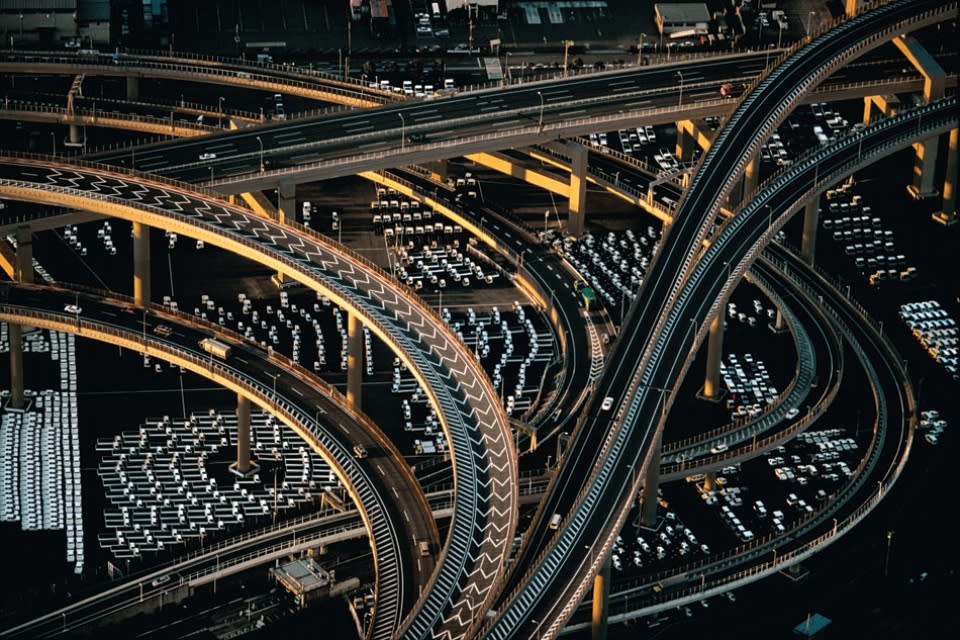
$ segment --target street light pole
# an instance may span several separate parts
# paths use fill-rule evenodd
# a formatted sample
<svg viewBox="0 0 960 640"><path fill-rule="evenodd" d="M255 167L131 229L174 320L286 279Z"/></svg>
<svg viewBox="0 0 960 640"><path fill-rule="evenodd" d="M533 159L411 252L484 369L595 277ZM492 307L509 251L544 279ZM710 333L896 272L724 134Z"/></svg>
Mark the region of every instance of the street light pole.
<svg viewBox="0 0 960 640"><path fill-rule="evenodd" d="M676 74L680 77L679 94L678 106L682 106L683 79L683 75L681 71L677 70Z"/></svg>
<svg viewBox="0 0 960 640"><path fill-rule="evenodd" d="M262 140L260 136L256 136L256 140L258 141L260 150L259 172L262 174L264 173L264 164L263 155L264 151L263 144Z"/></svg>
<svg viewBox="0 0 960 640"><path fill-rule="evenodd" d="M223 102L225 98L222 96L218 96L218 110L219 112L218 127L222 128L222 121L224 116L223 107Z"/></svg>
<svg viewBox="0 0 960 640"><path fill-rule="evenodd" d="M549 210L545 210L544 217L544 239L546 240L547 231L548 231Z"/></svg>
<svg viewBox="0 0 960 640"><path fill-rule="evenodd" d="M397 116L398 115L401 121L401 150L405 149L404 148L405 142L405 120L403 114L398 112Z"/></svg>
<svg viewBox="0 0 960 640"><path fill-rule="evenodd" d="M52 148L52 154L55 159L56 156L56 143L55 132L51 132Z"/></svg>
<svg viewBox="0 0 960 640"><path fill-rule="evenodd" d="M640 39L638 48L637 59L637 65L641 64L642 60L642 54L643 46L645 35L645 33L640 33Z"/></svg>
<svg viewBox="0 0 960 640"><path fill-rule="evenodd" d="M570 40L564 40L564 50L563 73L563 77L566 77L568 73L568 52L569 48L574 42Z"/></svg>
<svg viewBox="0 0 960 640"><path fill-rule="evenodd" d="M541 90L536 92L539 97L540 101L540 106L538 126L539 129L542 133L543 127L544 100Z"/></svg>
<svg viewBox="0 0 960 640"><path fill-rule="evenodd" d="M810 35L811 23L811 18L815 15L815 11L809 11L807 19L806 32L808 36Z"/></svg>

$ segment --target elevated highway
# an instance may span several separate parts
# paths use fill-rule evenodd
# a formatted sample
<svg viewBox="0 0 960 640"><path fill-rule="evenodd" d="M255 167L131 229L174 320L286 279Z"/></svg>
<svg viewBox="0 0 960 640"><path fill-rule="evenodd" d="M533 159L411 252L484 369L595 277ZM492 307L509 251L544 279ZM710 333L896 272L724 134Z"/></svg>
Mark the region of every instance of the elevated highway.
<svg viewBox="0 0 960 640"><path fill-rule="evenodd" d="M477 612L483 609L505 560L516 524L516 462L510 430L495 391L469 349L453 336L440 317L413 294L372 263L329 240L299 226L279 224L184 186L87 166L51 166L46 158L7 157L0 169L0 194L6 197L88 210L167 229L243 255L321 292L350 313L356 313L369 328L396 351L426 391L437 410L451 447L458 499L448 538L432 583L415 606L406 624L413 627L403 632L419 637L435 627L460 638ZM395 630L390 621L379 623Z"/></svg>
<svg viewBox="0 0 960 640"><path fill-rule="evenodd" d="M369 107L397 101L396 94L369 87L365 83L316 71L287 67L280 65L247 62L234 58L222 58L179 53L175 56L132 53L101 53L96 50L80 50L75 52L53 51L24 51L6 50L0 53L0 74L46 74L119 76L135 79L142 78L155 78L195 83L199 82L281 93L357 107Z"/></svg>
<svg viewBox="0 0 960 640"><path fill-rule="evenodd" d="M376 589L382 632L372 637L388 637L415 601L421 588L428 586L434 567L433 559L420 556L417 540L438 544L439 536L422 492L407 463L389 439L367 417L349 408L341 393L284 357L267 353L249 341L209 323L153 305L149 310L134 308L132 300L119 298L106 293L34 285L2 283L0 287L0 319L10 322L25 322L32 326L62 331L120 346L179 365L248 398L288 424L305 442L326 460L347 489L370 536L371 548L379 571ZM212 336L234 347L228 359L213 358L198 346L199 340ZM358 460L352 453L352 445L360 443L376 454L367 460ZM172 329L165 338L153 330L162 324ZM16 631L30 634L34 623L27 623ZM83 312L69 313L64 307L75 303Z"/></svg>
<svg viewBox="0 0 960 640"><path fill-rule="evenodd" d="M503 638L545 632L549 638L558 632L573 606L582 599L587 583L608 551L626 511L619 506L619 517L599 523L597 513L609 513L615 505L629 505L629 494L623 495L622 486L634 484L632 470L648 464L650 447L656 445L659 426L669 402L668 392L688 365L678 355L688 353L704 321L713 314L729 287L724 274L728 264L735 266L733 279L737 279L764 227L760 226L752 240L740 222L768 202L755 197L720 233L731 239L737 236L731 229L743 229L740 240L722 244L729 254L717 260L700 258L700 247L718 214L719 200L726 195L749 158L805 91L852 57L888 40L892 35L933 23L956 10L955 2L910 3L892 2L852 18L786 59L744 98L704 159L684 199L644 286L626 321L628 327L615 347L613 362L640 362L637 373L615 365L604 374L597 397L607 394L614 398L614 409L602 417L594 401L584 424L575 435L576 454L566 459L556 480L559 487L580 487L579 478L591 479L581 492L552 490L548 501L559 495L580 493L569 507L557 505L555 512L567 515L567 522L538 560L522 556L513 566L522 578L493 623L485 628L490 637ZM606 434L586 448L595 452L605 440L599 459L585 459L583 435L598 432ZM575 552L583 543L599 539L589 562ZM814 161L809 181L823 186L824 167ZM840 149L850 152L847 138L820 152L834 158ZM922 123L898 121L902 145L909 136L903 129L922 129ZM719 237L711 239L708 255L718 253ZM525 621L535 619L552 621L538 629ZM874 129L895 138L886 122ZM947 130L951 124L947 117L934 130ZM612 418L620 428L598 428L592 425L609 425ZM866 148L874 132L859 139ZM859 166L855 160L847 163L848 172ZM642 425L642 437L637 436L634 425ZM723 284L711 291L706 282ZM526 563L539 567L523 573ZM771 204L775 209L794 200ZM565 575L564 564L577 576ZM687 302L700 312L687 312ZM545 537L542 520L537 531ZM676 354L672 362L664 354Z"/></svg>

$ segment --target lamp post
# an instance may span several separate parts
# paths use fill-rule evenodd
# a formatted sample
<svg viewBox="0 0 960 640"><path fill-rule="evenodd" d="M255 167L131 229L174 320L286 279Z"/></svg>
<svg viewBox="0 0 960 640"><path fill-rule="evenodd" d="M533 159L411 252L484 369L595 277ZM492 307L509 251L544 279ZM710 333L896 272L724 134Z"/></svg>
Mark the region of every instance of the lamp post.
<svg viewBox="0 0 960 640"><path fill-rule="evenodd" d="M259 161L259 173L264 174L264 162L263 157L264 149L262 140L260 136L256 136L256 140L258 141L259 145L259 154L260 152Z"/></svg>
<svg viewBox="0 0 960 640"><path fill-rule="evenodd" d="M541 91L537 91L537 95L539 96L540 102L540 107L538 125L539 129L542 133L543 127L544 99Z"/></svg>
<svg viewBox="0 0 960 640"><path fill-rule="evenodd" d="M680 77L679 94L678 106L682 106L683 79L683 75L681 71L677 70L676 75Z"/></svg>
<svg viewBox="0 0 960 640"><path fill-rule="evenodd" d="M811 20L814 15L815 15L815 11L810 11L808 14L807 19L806 32L808 36L810 35L811 25Z"/></svg>
<svg viewBox="0 0 960 640"><path fill-rule="evenodd" d="M645 37L645 33L641 33L638 47L637 58L637 65L641 64L642 60L642 54L644 39Z"/></svg>
<svg viewBox="0 0 960 640"><path fill-rule="evenodd" d="M773 43L769 43L767 47L765 59L765 68L769 66L769 62L770 52L773 47L774 47Z"/></svg>
<svg viewBox="0 0 960 640"><path fill-rule="evenodd" d="M549 210L545 210L544 215L544 239L546 240L547 231L548 231Z"/></svg>
<svg viewBox="0 0 960 640"><path fill-rule="evenodd" d="M403 150L405 145L405 120L403 114L398 112L397 116L398 115L401 121L401 150Z"/></svg>
<svg viewBox="0 0 960 640"><path fill-rule="evenodd" d="M50 135L51 135L52 145L52 153L53 157L56 157L56 145L55 132L51 132Z"/></svg>
<svg viewBox="0 0 960 640"><path fill-rule="evenodd" d="M218 96L218 110L219 112L218 127L222 128L222 120L224 115L223 108L223 102L225 98L222 96Z"/></svg>
<svg viewBox="0 0 960 640"><path fill-rule="evenodd" d="M566 77L568 73L568 51L570 46L574 44L574 42L570 40L563 40L564 48L563 73L563 77Z"/></svg>
<svg viewBox="0 0 960 640"><path fill-rule="evenodd" d="M213 182L214 178L214 170L213 166L209 166L208 168L210 172L210 179L211 183Z"/></svg>
<svg viewBox="0 0 960 640"><path fill-rule="evenodd" d="M886 552L884 566L884 577L888 576L889 561L892 539L894 533L893 529L886 532L886 541L887 539Z"/></svg>
<svg viewBox="0 0 960 640"><path fill-rule="evenodd" d="M778 31L777 48L779 49L781 46L782 32L783 30L782 23L778 21Z"/></svg>

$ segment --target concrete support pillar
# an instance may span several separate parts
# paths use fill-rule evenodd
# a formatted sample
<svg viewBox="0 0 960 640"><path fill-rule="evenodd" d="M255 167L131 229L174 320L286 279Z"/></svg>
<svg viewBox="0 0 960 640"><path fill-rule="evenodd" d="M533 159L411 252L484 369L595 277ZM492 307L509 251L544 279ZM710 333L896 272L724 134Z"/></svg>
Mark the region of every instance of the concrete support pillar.
<svg viewBox="0 0 960 640"><path fill-rule="evenodd" d="M151 284L150 235L150 228L142 223L132 222L133 240L134 301L137 306L143 307L148 305L151 299Z"/></svg>
<svg viewBox="0 0 960 640"><path fill-rule="evenodd" d="M710 325L708 338L706 372L704 384L700 395L704 400L718 401L724 396L721 384L720 364L722 357L724 326L722 309L714 318Z"/></svg>
<svg viewBox="0 0 960 640"><path fill-rule="evenodd" d="M958 178L958 128L950 130L947 157L946 172L942 191L943 197L943 205L941 211L933 215L934 220L947 225L957 223L956 194L956 185Z"/></svg>
<svg viewBox="0 0 960 640"><path fill-rule="evenodd" d="M361 321L355 313L349 312L348 317L347 391L346 396L348 405L355 410L361 410L361 390L363 371L363 345L364 339Z"/></svg>
<svg viewBox="0 0 960 640"><path fill-rule="evenodd" d="M923 97L925 103L935 101L945 96L946 82L946 74L943 68L919 41L911 35L902 34L893 38L892 42L904 56L924 77ZM906 188L914 199L921 199L939 195L933 183L940 137L936 136L915 144L916 157L912 184Z"/></svg>
<svg viewBox="0 0 960 640"><path fill-rule="evenodd" d="M781 333L787 330L786 324L782 313L780 309L777 309L775 318L773 324L769 326L773 333Z"/></svg>
<svg viewBox="0 0 960 640"><path fill-rule="evenodd" d="M292 180L286 179L278 183L277 192L277 198L276 219L280 224L284 224L296 221L296 185ZM277 286L281 288L289 284L293 281L280 270L273 276L273 280Z"/></svg>
<svg viewBox="0 0 960 640"><path fill-rule="evenodd" d="M296 184L289 180L282 180L278 186L277 221L283 224L296 221Z"/></svg>
<svg viewBox="0 0 960 640"><path fill-rule="evenodd" d="M659 475L661 463L662 433L662 423L655 433L655 441L651 453L651 459L645 473L644 484L641 496L641 525L652 528L656 523L658 500Z"/></svg>
<svg viewBox="0 0 960 640"><path fill-rule="evenodd" d="M741 195L740 202L744 202L748 198L750 198L757 188L759 183L760 161L760 157L758 153L749 161L745 169L743 183L743 191Z"/></svg>
<svg viewBox="0 0 960 640"><path fill-rule="evenodd" d="M690 162L693 158L694 149L696 144L696 132L694 123L690 120L677 121L677 138L675 154L681 162Z"/></svg>
<svg viewBox="0 0 960 640"><path fill-rule="evenodd" d="M17 245L14 268L15 268L14 278L17 282L26 283L32 283L34 279L33 257L32 250L32 229L28 226L22 226L17 228L15 234Z"/></svg>
<svg viewBox="0 0 960 640"><path fill-rule="evenodd" d="M704 474L703 487L704 490L707 491L715 490L716 486L716 480L717 476L716 471L709 471Z"/></svg>
<svg viewBox="0 0 960 640"><path fill-rule="evenodd" d="M872 115L874 107L887 117L891 117L899 111L900 101L896 95L875 95L864 97L864 107L863 124L868 127L872 120Z"/></svg>
<svg viewBox="0 0 960 640"><path fill-rule="evenodd" d="M127 100L139 100L139 79L134 76L128 76L126 79L126 96Z"/></svg>
<svg viewBox="0 0 960 640"><path fill-rule="evenodd" d="M439 182L443 182L447 180L450 175L449 168L449 163L446 159L424 162L422 166L430 170L432 179Z"/></svg>
<svg viewBox="0 0 960 640"><path fill-rule="evenodd" d="M24 382L23 359L22 340L23 330L21 325L16 323L8 323L8 335L10 347L10 360L11 394L10 407L16 409L24 409Z"/></svg>
<svg viewBox="0 0 960 640"><path fill-rule="evenodd" d="M75 124L69 124L69 144L77 146L82 145L84 141L83 138L82 131L80 126Z"/></svg>
<svg viewBox="0 0 960 640"><path fill-rule="evenodd" d="M801 256L808 264L813 265L815 253L820 210L819 205L819 198L813 198L805 205L803 223L801 246Z"/></svg>
<svg viewBox="0 0 960 640"><path fill-rule="evenodd" d="M846 17L853 17L857 15L865 1L866 0L844 0L844 9Z"/></svg>
<svg viewBox="0 0 960 640"><path fill-rule="evenodd" d="M252 462L250 453L251 449L251 403L249 398L238 393L237 398L237 440L236 444L237 460L230 466L230 470L235 474L241 477L248 477L259 471L259 466Z"/></svg>
<svg viewBox="0 0 960 640"><path fill-rule="evenodd" d="M938 154L939 140L937 135L926 140L912 144L916 153L913 172L912 183L906 187L909 194L915 199L924 199L937 196L939 193L934 184L934 176Z"/></svg>
<svg viewBox="0 0 960 640"><path fill-rule="evenodd" d="M611 562L608 556L604 561L594 579L593 591L591 636L591 640L606 640L607 636L610 571Z"/></svg>
<svg viewBox="0 0 960 640"><path fill-rule="evenodd" d="M585 207L587 188L587 166L588 152L586 148L579 144L571 143L567 145L571 161L571 167L568 224L568 233L574 237L579 237L584 233L586 212Z"/></svg>

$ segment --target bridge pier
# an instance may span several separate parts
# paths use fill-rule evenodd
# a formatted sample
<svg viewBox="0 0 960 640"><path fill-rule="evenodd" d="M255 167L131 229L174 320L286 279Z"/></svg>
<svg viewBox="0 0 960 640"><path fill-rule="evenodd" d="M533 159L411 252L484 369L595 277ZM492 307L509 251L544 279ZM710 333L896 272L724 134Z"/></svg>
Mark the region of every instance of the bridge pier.
<svg viewBox="0 0 960 640"><path fill-rule="evenodd" d="M238 393L237 398L237 461L229 466L232 473L245 478L259 471L259 466L251 460L250 452L251 448L251 403L249 398Z"/></svg>
<svg viewBox="0 0 960 640"><path fill-rule="evenodd" d="M430 161L422 164L424 167L431 171L431 178L436 181L441 182L445 182L448 178L450 174L449 169L449 161L445 159Z"/></svg>
<svg viewBox="0 0 960 640"><path fill-rule="evenodd" d="M696 126L692 120L686 119L677 122L677 140L675 150L675 154L680 162L689 162L692 160L696 142L697 135Z"/></svg>
<svg viewBox="0 0 960 640"><path fill-rule="evenodd" d="M846 17L853 17L857 15L867 0L844 0L844 9Z"/></svg>
<svg viewBox="0 0 960 640"><path fill-rule="evenodd" d="M133 276L134 302L137 306L144 307L148 305L151 299L151 271L150 248L150 227L142 223L132 222L133 238Z"/></svg>
<svg viewBox="0 0 960 640"><path fill-rule="evenodd" d="M10 407L14 409L24 409L24 396L23 349L22 345L23 329L20 324L11 322L8 326L8 336L10 347L10 376L11 380L10 399Z"/></svg>
<svg viewBox="0 0 960 640"><path fill-rule="evenodd" d="M10 376L11 380L10 397L10 407L14 409L23 409L25 404L23 357L23 348L22 341L24 326L19 323L9 322L8 327L8 336L10 347ZM32 232L29 226L24 225L16 228L16 240L17 246L14 261L14 281L28 283L33 282L32 243Z"/></svg>
<svg viewBox="0 0 960 640"><path fill-rule="evenodd" d="M721 382L720 367L722 356L724 325L725 325L722 308L711 322L708 336L706 374L703 387L698 395L701 399L716 402L720 401L725 394Z"/></svg>
<svg viewBox="0 0 960 640"><path fill-rule="evenodd" d="M275 219L281 224L287 224L289 221L296 222L296 185L292 180L286 179L280 181L277 188L277 205ZM293 281L280 270L273 277L273 281L278 287L282 288L290 285Z"/></svg>
<svg viewBox="0 0 960 640"><path fill-rule="evenodd" d="M606 640L607 636L609 595L610 571L611 561L607 555L594 579L592 609L591 640Z"/></svg>
<svg viewBox="0 0 960 640"><path fill-rule="evenodd" d="M947 155L947 163L943 189L943 205L941 210L932 215L934 220L945 225L951 225L956 223L958 219L956 205L956 184L958 177L958 129L954 128L950 131Z"/></svg>
<svg viewBox="0 0 960 640"><path fill-rule="evenodd" d="M82 146L84 142L80 125L73 124L69 124L69 132L68 141L70 146Z"/></svg>
<svg viewBox="0 0 960 640"><path fill-rule="evenodd" d="M710 491L715 490L716 486L717 475L716 471L709 471L704 474L702 485L704 491Z"/></svg>
<svg viewBox="0 0 960 640"><path fill-rule="evenodd" d="M641 505L640 522L642 526L653 527L656 523L658 500L659 474L661 463L662 433L663 426L662 421L656 430L653 444L651 448L651 457L645 473L644 484L641 494Z"/></svg>
<svg viewBox="0 0 960 640"><path fill-rule="evenodd" d="M126 99L131 101L139 99L139 79L135 76L126 76Z"/></svg>
<svg viewBox="0 0 960 640"><path fill-rule="evenodd" d="M727 199L728 207L733 210L740 206L743 202L755 192L759 183L760 156L759 152L752 157L745 167L743 177L732 189Z"/></svg>
<svg viewBox="0 0 960 640"><path fill-rule="evenodd" d="M940 99L945 95L946 77L944 69L912 35L903 34L895 37L892 41L905 57L924 77L923 99L925 104ZM912 184L907 187L908 192L917 200L936 196L938 193L934 185L934 180L939 144L939 137L935 136L926 140L914 144L916 155Z"/></svg>
<svg viewBox="0 0 960 640"><path fill-rule="evenodd" d="M875 95L864 97L864 112L862 121L865 126L869 126L872 120L872 115L874 106L885 116L890 117L896 114L899 109L900 101L896 95Z"/></svg>
<svg viewBox="0 0 960 640"><path fill-rule="evenodd" d="M815 197L806 203L804 211L801 247L801 257L810 265L814 265L816 243L818 228L820 208L819 205L819 197Z"/></svg>
<svg viewBox="0 0 960 640"><path fill-rule="evenodd" d="M348 346L347 371L347 390L346 397L348 406L357 411L361 410L361 396L363 369L363 340L362 324L357 314L348 311L347 318Z"/></svg>
<svg viewBox="0 0 960 640"><path fill-rule="evenodd" d="M584 146L576 143L569 143L567 147L571 160L571 168L568 216L568 233L573 237L578 238L583 235L585 228L585 221L586 213L585 208L587 188L587 169L588 151Z"/></svg>

